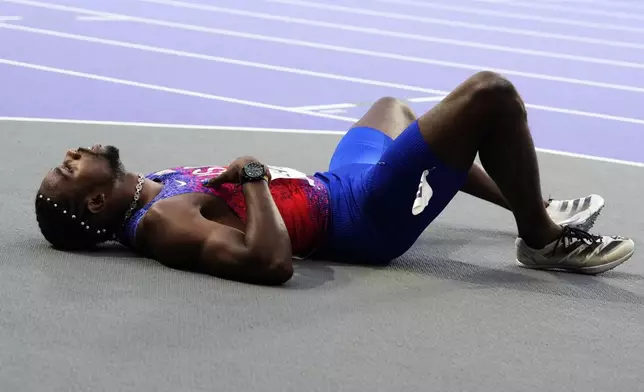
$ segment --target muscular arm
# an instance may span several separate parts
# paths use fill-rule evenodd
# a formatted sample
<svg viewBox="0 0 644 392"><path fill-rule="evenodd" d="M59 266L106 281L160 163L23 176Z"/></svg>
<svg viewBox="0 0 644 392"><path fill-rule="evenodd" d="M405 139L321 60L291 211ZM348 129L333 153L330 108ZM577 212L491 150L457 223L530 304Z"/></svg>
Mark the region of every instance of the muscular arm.
<svg viewBox="0 0 644 392"><path fill-rule="evenodd" d="M232 272L239 275L240 280L249 280L259 284L282 284L291 278L293 272L291 246L289 235L284 222L270 193L268 185L265 181L243 184L243 192L245 197L247 212L246 234L237 231L237 235L214 232L209 235L203 245L198 260L202 267L214 275L220 275Z"/></svg>
<svg viewBox="0 0 644 392"><path fill-rule="evenodd" d="M285 224L270 192L267 182L263 181L243 184L243 191L246 202L247 212L247 224L245 238L245 243L249 252L259 258L264 258L268 260L270 264L283 263L285 260L292 261L291 244L289 235Z"/></svg>
<svg viewBox="0 0 644 392"><path fill-rule="evenodd" d="M221 278L255 284L270 285L281 285L292 277L293 271L291 245L286 227L265 181L243 184L243 190L247 208L247 221L245 233L231 227L207 220L193 207L168 206L157 208L144 228L149 246L157 260L172 267L197 270Z"/></svg>

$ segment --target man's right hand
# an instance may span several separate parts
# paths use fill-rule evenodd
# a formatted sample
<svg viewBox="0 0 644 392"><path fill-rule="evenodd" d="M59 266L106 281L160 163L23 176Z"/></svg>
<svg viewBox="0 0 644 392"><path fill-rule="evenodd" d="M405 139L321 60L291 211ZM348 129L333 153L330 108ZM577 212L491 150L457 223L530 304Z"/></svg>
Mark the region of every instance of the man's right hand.
<svg viewBox="0 0 644 392"><path fill-rule="evenodd" d="M209 180L204 183L205 186L214 188L226 183L238 184L241 182L242 172L245 165L252 162L259 162L256 158L249 156L243 156L245 157L240 157L233 161L220 175ZM270 183L270 174L269 170L266 170L266 174L268 177Z"/></svg>

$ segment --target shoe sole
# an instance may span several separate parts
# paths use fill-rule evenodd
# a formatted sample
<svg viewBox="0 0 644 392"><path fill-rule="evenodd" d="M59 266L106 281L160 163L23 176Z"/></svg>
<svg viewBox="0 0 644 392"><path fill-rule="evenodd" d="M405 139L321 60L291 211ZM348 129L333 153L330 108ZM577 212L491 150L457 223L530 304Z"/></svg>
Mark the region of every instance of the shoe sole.
<svg viewBox="0 0 644 392"><path fill-rule="evenodd" d="M623 263L632 257L636 249L632 249L629 253L621 258L606 264L589 267L568 267L557 264L547 265L543 264L537 265L528 265L523 263L516 259L516 261L520 267L537 270L553 270L591 275L596 275L615 268Z"/></svg>

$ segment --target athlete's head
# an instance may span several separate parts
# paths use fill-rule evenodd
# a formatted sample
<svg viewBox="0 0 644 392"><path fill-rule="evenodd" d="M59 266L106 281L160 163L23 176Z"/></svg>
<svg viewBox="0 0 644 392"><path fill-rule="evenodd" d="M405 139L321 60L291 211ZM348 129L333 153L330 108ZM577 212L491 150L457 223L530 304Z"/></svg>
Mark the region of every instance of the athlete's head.
<svg viewBox="0 0 644 392"><path fill-rule="evenodd" d="M94 147L73 149L67 151L61 164L51 169L46 175L42 182L35 199L36 216L42 234L56 248L67 250L91 249L98 244L112 239L117 217L124 204L123 200L124 196L120 186L125 176L125 171L119 157L119 150L112 146L93 145Z"/></svg>

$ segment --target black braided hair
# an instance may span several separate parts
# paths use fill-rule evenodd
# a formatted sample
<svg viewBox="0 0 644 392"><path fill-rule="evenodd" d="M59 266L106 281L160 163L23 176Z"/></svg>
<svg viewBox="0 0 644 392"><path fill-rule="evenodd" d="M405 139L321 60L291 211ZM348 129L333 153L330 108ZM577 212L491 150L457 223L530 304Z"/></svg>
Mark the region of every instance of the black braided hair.
<svg viewBox="0 0 644 392"><path fill-rule="evenodd" d="M70 251L87 250L94 250L100 244L113 239L113 234L109 231L101 228L93 227L89 221L90 213L85 207L79 211L74 206L71 200L54 200L38 193L35 200L35 209L37 221L41 232L47 241L51 243L53 247L62 250Z"/></svg>

